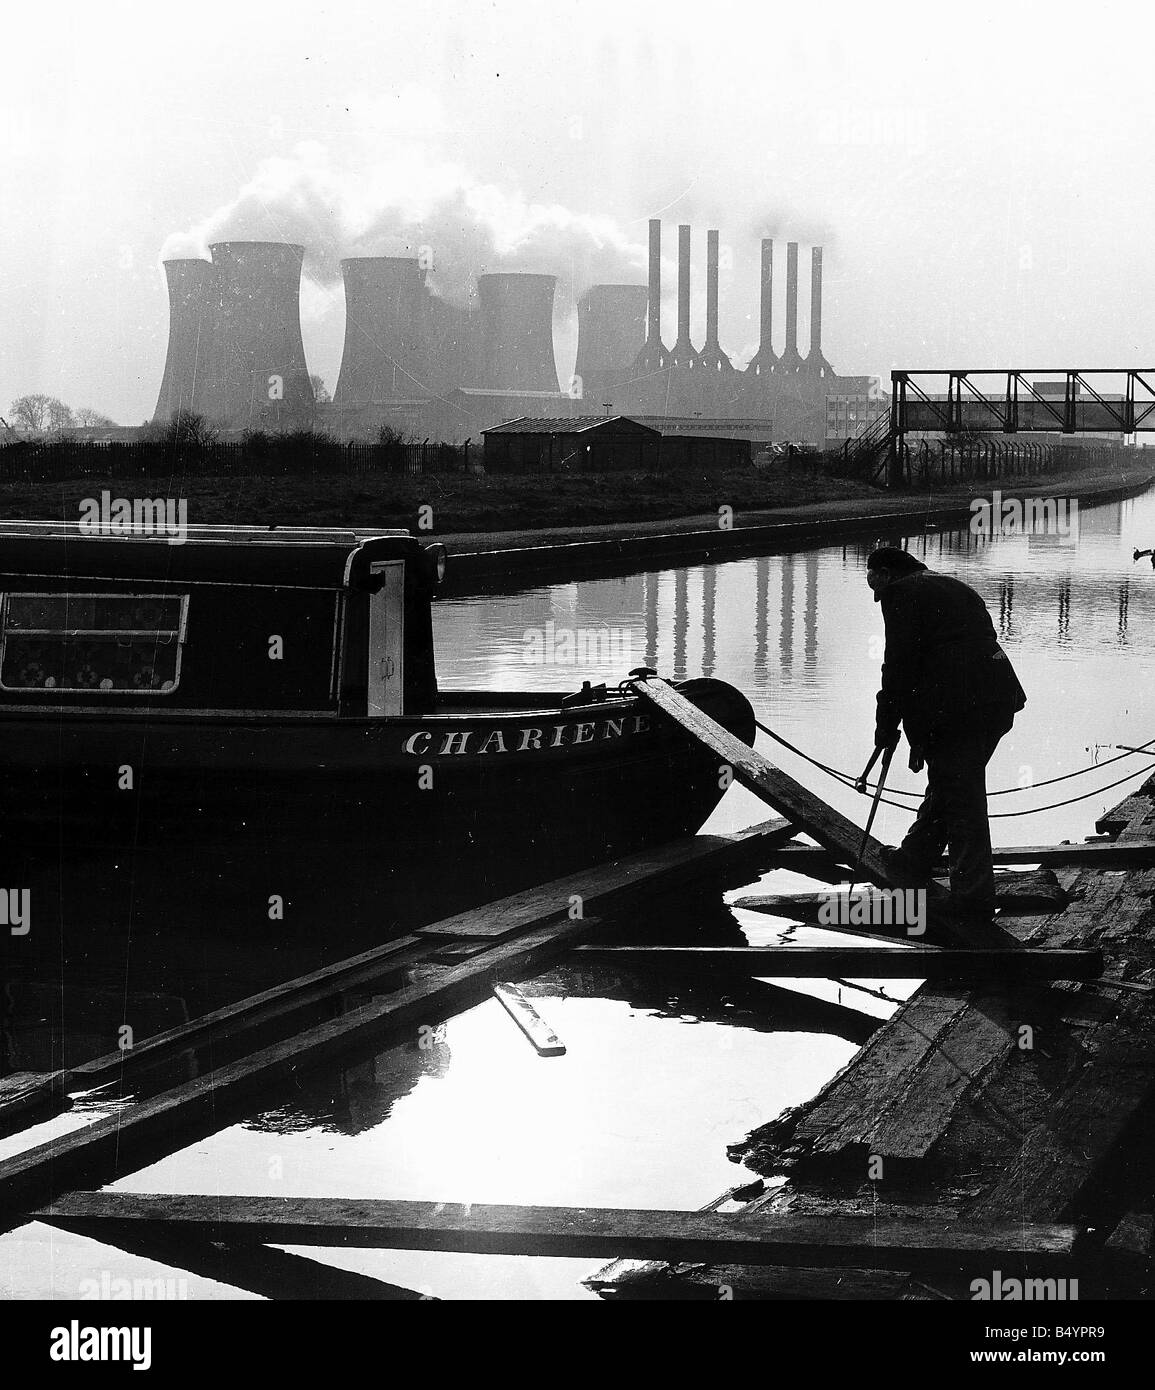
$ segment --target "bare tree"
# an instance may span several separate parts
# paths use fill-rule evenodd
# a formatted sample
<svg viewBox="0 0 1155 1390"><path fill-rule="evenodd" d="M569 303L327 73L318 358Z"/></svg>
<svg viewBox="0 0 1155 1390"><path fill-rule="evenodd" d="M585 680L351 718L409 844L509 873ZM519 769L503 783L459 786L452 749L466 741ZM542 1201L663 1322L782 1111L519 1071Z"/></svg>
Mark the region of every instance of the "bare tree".
<svg viewBox="0 0 1155 1390"><path fill-rule="evenodd" d="M63 431L74 427L75 419L72 409L67 405L56 398L50 398L48 406L48 429L55 432Z"/></svg>
<svg viewBox="0 0 1155 1390"><path fill-rule="evenodd" d="M91 407L79 407L75 412L75 423L82 427L96 427L103 428L115 426L115 422L109 417Z"/></svg>
<svg viewBox="0 0 1155 1390"><path fill-rule="evenodd" d="M43 431L48 425L52 400L49 396L37 392L20 397L11 403L10 415L16 427L38 433Z"/></svg>
<svg viewBox="0 0 1155 1390"><path fill-rule="evenodd" d="M76 424L71 408L57 398L41 393L32 393L21 397L12 403L11 415L17 425L27 431L37 433L66 430Z"/></svg>
<svg viewBox="0 0 1155 1390"><path fill-rule="evenodd" d="M171 419L159 429L159 441L166 445L197 449L206 447L215 442L217 434L203 415L189 410L178 410Z"/></svg>

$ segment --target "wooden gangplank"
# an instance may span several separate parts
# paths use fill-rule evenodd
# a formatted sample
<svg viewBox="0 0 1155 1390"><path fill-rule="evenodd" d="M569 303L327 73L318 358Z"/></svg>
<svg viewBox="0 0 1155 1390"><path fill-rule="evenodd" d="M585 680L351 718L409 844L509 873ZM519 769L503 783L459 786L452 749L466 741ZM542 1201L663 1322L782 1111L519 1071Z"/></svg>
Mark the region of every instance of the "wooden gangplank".
<svg viewBox="0 0 1155 1390"><path fill-rule="evenodd" d="M637 694L720 759L739 783L763 799L842 862L857 866L859 875L881 887L898 888L903 885L891 873L880 855L883 846L871 836L864 839L862 829L770 762L765 756L726 730L661 679L649 678L633 682ZM949 891L933 880L924 887L933 923L947 940L963 945L1013 944L1013 939L995 925L972 928L951 916Z"/></svg>
<svg viewBox="0 0 1155 1390"><path fill-rule="evenodd" d="M36 1219L98 1239L114 1240L134 1229L224 1243L354 1247L573 1258L615 1257L674 1261L945 1270L1015 1266L1028 1261L1032 1270L1063 1269L1074 1254L1083 1229L1070 1223L969 1223L913 1218L832 1218L700 1211L498 1205L363 1199L84 1192L73 1192L35 1213Z"/></svg>
<svg viewBox="0 0 1155 1390"><path fill-rule="evenodd" d="M575 961L647 969L656 967L738 971L743 974L785 978L813 978L946 979L955 978L1088 980L1102 975L1103 957L1099 949L943 948L931 945L895 946L869 944L860 947L788 945L717 947L626 945L580 945L573 953Z"/></svg>
<svg viewBox="0 0 1155 1390"><path fill-rule="evenodd" d="M217 1128L248 1099L289 1076L296 1069L380 1045L487 998L494 984L543 968L598 928L600 919L588 914L574 920L568 913L568 879L477 908L478 930L474 933L456 916L454 935L485 937L489 919L502 924L496 940L483 941L481 950L361 1008L316 1025L127 1108L117 1114L0 1161L0 1210L12 1210L95 1177L104 1183ZM777 820L731 836L686 837L609 866L608 875L614 884L638 891L647 883L686 882L688 863L697 874L743 871L764 860L767 848L789 833L789 827ZM349 984L341 963L329 968L338 982L334 996ZM590 869L582 878L597 899L598 871ZM439 952L443 944L432 931L429 945Z"/></svg>

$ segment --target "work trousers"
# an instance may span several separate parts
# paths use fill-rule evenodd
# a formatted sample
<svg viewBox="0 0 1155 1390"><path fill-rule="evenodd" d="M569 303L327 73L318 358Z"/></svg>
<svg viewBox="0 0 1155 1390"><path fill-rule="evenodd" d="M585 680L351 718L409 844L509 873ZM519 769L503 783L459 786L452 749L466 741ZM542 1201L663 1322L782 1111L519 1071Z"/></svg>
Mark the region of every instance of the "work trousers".
<svg viewBox="0 0 1155 1390"><path fill-rule="evenodd" d="M986 767L1000 739L1008 730L1009 724L966 729L937 734L924 745L928 781L927 793L900 848L910 863L930 874L949 845L950 889L959 905L981 914L994 913L995 887L986 793Z"/></svg>

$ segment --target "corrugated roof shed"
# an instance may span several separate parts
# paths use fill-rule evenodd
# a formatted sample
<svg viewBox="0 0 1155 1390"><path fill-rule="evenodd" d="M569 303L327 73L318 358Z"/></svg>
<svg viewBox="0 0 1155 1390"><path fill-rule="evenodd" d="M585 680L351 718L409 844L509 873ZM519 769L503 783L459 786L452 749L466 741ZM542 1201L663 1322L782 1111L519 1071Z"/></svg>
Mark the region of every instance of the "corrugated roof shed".
<svg viewBox="0 0 1155 1390"><path fill-rule="evenodd" d="M483 431L484 435L499 434L575 434L595 430L618 433L623 432L641 434L659 435L661 430L627 416L612 416L534 417L524 416Z"/></svg>

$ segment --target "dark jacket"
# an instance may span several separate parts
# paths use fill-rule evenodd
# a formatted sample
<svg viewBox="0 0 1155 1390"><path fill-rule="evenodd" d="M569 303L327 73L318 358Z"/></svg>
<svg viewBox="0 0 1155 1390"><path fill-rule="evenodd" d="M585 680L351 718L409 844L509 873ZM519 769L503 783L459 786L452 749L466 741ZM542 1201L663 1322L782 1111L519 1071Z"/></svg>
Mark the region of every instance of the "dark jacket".
<svg viewBox="0 0 1155 1390"><path fill-rule="evenodd" d="M889 584L879 595L886 630L886 646L877 706L876 743L889 743L897 733L900 719L910 744L925 747L943 733L984 731L995 735L1010 729L1014 714L1025 706L1026 697L1010 663L998 643L993 623L980 595L964 583L949 576L922 570Z"/></svg>

